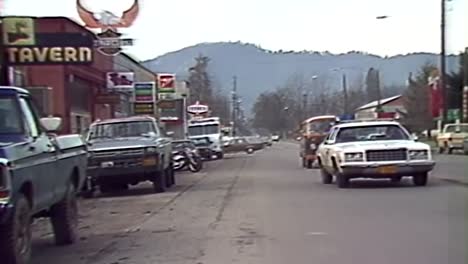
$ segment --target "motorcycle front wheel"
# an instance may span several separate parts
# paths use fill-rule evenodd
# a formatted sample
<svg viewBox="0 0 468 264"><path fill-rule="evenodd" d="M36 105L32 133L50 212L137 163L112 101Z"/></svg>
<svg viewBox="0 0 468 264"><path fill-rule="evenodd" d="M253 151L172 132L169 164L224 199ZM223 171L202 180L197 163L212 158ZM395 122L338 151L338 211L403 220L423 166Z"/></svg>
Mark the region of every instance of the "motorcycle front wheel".
<svg viewBox="0 0 468 264"><path fill-rule="evenodd" d="M189 162L188 167L190 171L195 173L201 171L203 167L203 163L201 159L197 158L196 158Z"/></svg>

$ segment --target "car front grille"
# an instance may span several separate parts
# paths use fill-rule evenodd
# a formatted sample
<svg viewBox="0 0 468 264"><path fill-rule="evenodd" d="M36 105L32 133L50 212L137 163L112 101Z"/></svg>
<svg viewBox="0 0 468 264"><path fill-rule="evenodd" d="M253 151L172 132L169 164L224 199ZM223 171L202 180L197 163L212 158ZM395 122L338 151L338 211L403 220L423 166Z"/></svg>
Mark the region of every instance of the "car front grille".
<svg viewBox="0 0 468 264"><path fill-rule="evenodd" d="M140 148L141 149L133 149L121 150L101 151L97 151L93 153L93 158L99 158L97 159L108 158L115 158L129 156L140 156L144 155L144 150Z"/></svg>
<svg viewBox="0 0 468 264"><path fill-rule="evenodd" d="M405 149L397 149L393 150L370 150L366 151L366 160L371 162L386 161L403 161L407 160L407 150Z"/></svg>

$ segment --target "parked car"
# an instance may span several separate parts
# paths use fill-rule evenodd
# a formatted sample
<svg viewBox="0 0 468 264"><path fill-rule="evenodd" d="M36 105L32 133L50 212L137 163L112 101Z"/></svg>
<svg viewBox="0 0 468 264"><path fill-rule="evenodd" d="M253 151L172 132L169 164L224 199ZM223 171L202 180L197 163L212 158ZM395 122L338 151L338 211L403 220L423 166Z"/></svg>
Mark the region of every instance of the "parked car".
<svg viewBox="0 0 468 264"><path fill-rule="evenodd" d="M224 144L224 153L230 153L245 152L249 154L250 154L254 153L257 148L256 144L249 143L245 137L238 137L232 139Z"/></svg>
<svg viewBox="0 0 468 264"><path fill-rule="evenodd" d="M120 190L124 190L128 189L129 185L135 185L145 181L152 181L155 192L163 192L169 187L175 184L175 178L172 166L172 149L170 139L163 135L155 118L148 116L137 116L131 117L105 120L96 122L91 125L87 139L90 145L89 150L88 183L87 188L91 195L97 185L102 193Z"/></svg>
<svg viewBox="0 0 468 264"><path fill-rule="evenodd" d="M468 123L462 123L458 124L448 124L444 126L442 133L438 134L437 138L437 142L439 149L439 153L447 152L448 154L452 154L453 150L463 150L463 146L464 138L468 136Z"/></svg>
<svg viewBox="0 0 468 264"><path fill-rule="evenodd" d="M214 150L210 147L212 144L209 137L204 137L200 138L192 139L193 144L194 144L203 160L211 160L216 154L215 150Z"/></svg>
<svg viewBox="0 0 468 264"><path fill-rule="evenodd" d="M432 158L430 146L414 140L406 129L397 122L393 121L372 121L368 122L356 122L339 124L333 127L323 143L318 148L318 160L322 175L323 184L330 184L335 176L339 188L347 188L351 178L388 178L395 182L401 181L402 177L408 176L412 177L414 184L418 186L423 186L427 184L429 173L436 166Z"/></svg>
<svg viewBox="0 0 468 264"><path fill-rule="evenodd" d="M59 129L61 122L60 118L39 118L28 91L20 88L10 87L0 87L0 94L0 246L0 263L28 263L31 255L32 220L37 217L49 217L51 222L56 244L61 245L74 243L78 236L77 226L78 214L77 195L86 178L86 145L80 135L69 135L59 136L55 134Z"/></svg>

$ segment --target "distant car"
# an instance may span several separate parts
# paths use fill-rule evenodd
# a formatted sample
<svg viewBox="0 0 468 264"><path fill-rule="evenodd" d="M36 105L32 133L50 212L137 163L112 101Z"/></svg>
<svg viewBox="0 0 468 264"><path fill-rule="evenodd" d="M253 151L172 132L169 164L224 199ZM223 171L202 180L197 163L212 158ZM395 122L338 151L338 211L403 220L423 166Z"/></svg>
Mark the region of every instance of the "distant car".
<svg viewBox="0 0 468 264"><path fill-rule="evenodd" d="M272 141L277 142L280 140L280 136L278 135L274 135L270 138L272 138Z"/></svg>
<svg viewBox="0 0 468 264"><path fill-rule="evenodd" d="M204 138L200 138L192 139L193 144L195 145L202 159L207 160L211 160L216 153L210 146L211 146L212 142L211 142L209 137L202 137Z"/></svg>
<svg viewBox="0 0 468 264"><path fill-rule="evenodd" d="M388 178L395 182L401 181L402 177L410 176L416 186L423 186L427 184L429 172L433 170L435 163L432 158L430 146L416 141L402 125L394 121L372 121L368 122L354 122L335 125L318 150L318 160L322 175L322 183L331 184L335 176L339 189L348 187L350 179L357 178Z"/></svg>
<svg viewBox="0 0 468 264"><path fill-rule="evenodd" d="M258 149L258 145L250 143L246 138L242 137L237 137L239 138L234 138L224 144L223 149L224 153L232 153L245 152L249 154L253 153Z"/></svg>
<svg viewBox="0 0 468 264"><path fill-rule="evenodd" d="M468 155L468 137L465 137L464 139L463 146L463 150L465 155Z"/></svg>
<svg viewBox="0 0 468 264"><path fill-rule="evenodd" d="M468 123L462 123L458 124L446 124L443 130L437 137L437 141L439 149L439 153L447 152L448 154L452 154L453 150L463 150L463 145L465 137L468 137Z"/></svg>

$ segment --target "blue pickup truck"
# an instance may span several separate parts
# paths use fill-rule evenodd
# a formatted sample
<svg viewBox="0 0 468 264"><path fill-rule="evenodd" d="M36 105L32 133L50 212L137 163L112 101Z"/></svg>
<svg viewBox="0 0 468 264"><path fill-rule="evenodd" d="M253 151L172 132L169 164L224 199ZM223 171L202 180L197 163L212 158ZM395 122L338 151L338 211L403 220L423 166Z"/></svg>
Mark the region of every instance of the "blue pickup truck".
<svg viewBox="0 0 468 264"><path fill-rule="evenodd" d="M86 178L87 158L87 145L79 135L69 135L59 136L55 134L59 129L61 124L61 118L40 118L28 91L20 88L12 87L0 87L0 263L10 264L23 264L28 263L31 255L31 242L32 232L31 225L34 218L41 217L49 217L54 231L56 245L72 244L77 238L78 209L77 196Z"/></svg>

